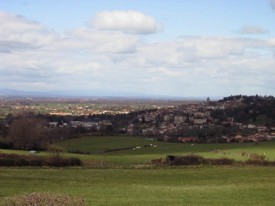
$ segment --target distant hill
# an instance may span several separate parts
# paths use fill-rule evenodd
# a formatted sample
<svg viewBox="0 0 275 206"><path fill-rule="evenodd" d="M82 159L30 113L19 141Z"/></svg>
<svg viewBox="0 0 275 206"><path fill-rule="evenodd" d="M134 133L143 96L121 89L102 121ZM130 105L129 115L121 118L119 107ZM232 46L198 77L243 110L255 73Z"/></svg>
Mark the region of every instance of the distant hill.
<svg viewBox="0 0 275 206"><path fill-rule="evenodd" d="M13 89L5 88L0 89L0 96L13 97L67 97L71 98L78 97L95 97L116 98L121 98L119 97L127 98L148 99L179 100L200 100L198 101L206 100L206 97L180 97L165 95L151 95L139 93L127 92L121 92L103 91L99 90L77 91L44 91L29 91ZM213 99L217 99L219 98L215 98Z"/></svg>
<svg viewBox="0 0 275 206"><path fill-rule="evenodd" d="M45 92L44 94L44 92L30 91L17 90L13 89L0 89L0 96L40 96L38 97L43 96L48 96L49 94Z"/></svg>
<svg viewBox="0 0 275 206"><path fill-rule="evenodd" d="M249 123L261 125L275 125L275 98L272 96L261 96L257 95L253 96L238 95L234 96L225 97L221 100L219 102L225 103L227 106L225 110L221 112L216 110L211 113L213 117L224 121L228 118L234 118L235 121L243 123Z"/></svg>

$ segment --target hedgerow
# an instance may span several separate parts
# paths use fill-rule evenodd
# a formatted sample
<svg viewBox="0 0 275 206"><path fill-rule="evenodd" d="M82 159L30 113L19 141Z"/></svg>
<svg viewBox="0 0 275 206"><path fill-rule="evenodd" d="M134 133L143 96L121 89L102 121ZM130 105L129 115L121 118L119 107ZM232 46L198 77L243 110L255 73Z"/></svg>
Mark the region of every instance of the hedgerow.
<svg viewBox="0 0 275 206"><path fill-rule="evenodd" d="M195 165L244 165L242 166L247 165L266 166L275 166L275 161L269 161L263 158L256 158L255 159L256 155L252 156L253 157L248 160L243 162L232 159L226 158L204 158L200 156L196 155L193 155L177 156L170 155L166 157L166 159L165 163L172 166L180 165L184 166Z"/></svg>
<svg viewBox="0 0 275 206"><path fill-rule="evenodd" d="M57 156L59 157L51 157L31 156L26 155L6 154L0 154L0 166L48 166L57 167L76 166L81 166L82 164L81 160L77 158L64 158Z"/></svg>

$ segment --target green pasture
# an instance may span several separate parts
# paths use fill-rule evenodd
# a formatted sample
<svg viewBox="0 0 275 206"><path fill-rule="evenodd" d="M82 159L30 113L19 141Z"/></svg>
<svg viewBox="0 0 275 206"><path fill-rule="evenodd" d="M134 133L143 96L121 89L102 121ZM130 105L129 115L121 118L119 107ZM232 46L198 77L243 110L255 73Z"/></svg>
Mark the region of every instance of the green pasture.
<svg viewBox="0 0 275 206"><path fill-rule="evenodd" d="M234 206L239 205L246 206L273 206L275 201L275 167L204 167L192 168L188 168L144 169L82 169L78 168L56 169L50 168L46 169L38 168L0 168L0 206L6 197L35 192L48 192L83 197L88 205L95 206L103 205L134 206L142 205L151 206L165 206L169 205L182 206L197 206L201 205L206 206L217 206L221 205Z"/></svg>
<svg viewBox="0 0 275 206"><path fill-rule="evenodd" d="M77 156L83 159L91 159L102 160L115 163L132 164L143 164L150 163L151 159L164 158L168 155L181 155L194 154L209 158L218 158L225 157L243 161L248 159L250 154L256 153L257 154L265 154L268 160L275 160L275 142L246 143L222 144L202 144L180 143L173 143L153 141L138 137L116 136L101 136L99 137L87 136L84 137L66 140L59 143L58 145L62 146L67 151L74 151L76 150L84 152L88 152L92 155L79 155ZM142 148L133 150L132 149L105 153L104 152L105 150L112 149L132 147L133 146L139 146ZM145 145L150 145L148 144L157 145L156 147L145 147Z"/></svg>
<svg viewBox="0 0 275 206"><path fill-rule="evenodd" d="M63 147L64 151L60 156L69 157L79 157L84 163L84 167L68 168L12 167L14 168L0 167L0 205L4 204L4 199L11 196L35 192L48 192L83 197L88 205L98 206L116 205L120 206L127 205L136 206L140 205L157 206L175 205L197 206L201 205L218 206L222 205L233 206L239 205L246 206L273 206L275 201L275 167L237 166L223 166L171 167L167 166L159 167L150 166L150 160L157 158L164 158L170 154L180 155L193 154L214 158L225 157L241 160L246 160L249 156L241 156L240 153L251 154L255 153L260 154L265 153L268 160L275 160L275 142L248 143L236 144L183 144L152 141L143 138L122 136L98 137L88 136L61 141L57 144ZM52 152L41 152L37 154L31 154L27 151L13 150L0 150L0 153L14 153L19 154L49 156ZM132 150L126 150L104 153L105 150L131 147L140 145L141 149ZM77 150L91 154L77 154L69 153L70 150ZM158 147L143 147L150 144Z"/></svg>
<svg viewBox="0 0 275 206"><path fill-rule="evenodd" d="M163 158L164 160L167 155L184 155L191 154L200 155L206 158L228 158L243 161L247 160L251 154L265 154L268 160L275 160L275 141L268 142L252 143L212 144L202 144L180 143L159 142L146 139L140 137L118 136L84 136L84 137L69 139L60 142L56 144L65 149L61 156L68 157L75 157L79 158L84 162L84 166L91 167L130 167L138 165L143 165L150 164L152 159ZM12 150L0 150L0 153L13 153L30 155L28 151ZM141 149L116 151L110 152L103 152L107 150L132 147L137 145ZM35 155L50 156L51 152L41 152ZM79 154L71 153L69 151L87 152L90 154ZM156 147L145 147L145 145L151 145L149 144L156 145Z"/></svg>

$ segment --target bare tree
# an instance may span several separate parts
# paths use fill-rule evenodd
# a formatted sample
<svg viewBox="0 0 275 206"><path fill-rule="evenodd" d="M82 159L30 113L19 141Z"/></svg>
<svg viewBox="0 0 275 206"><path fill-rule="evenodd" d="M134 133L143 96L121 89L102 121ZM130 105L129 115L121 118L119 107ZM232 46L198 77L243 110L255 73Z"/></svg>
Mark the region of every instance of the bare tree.
<svg viewBox="0 0 275 206"><path fill-rule="evenodd" d="M9 137L12 141L15 147L21 149L43 149L46 147L47 139L47 128L44 126L46 125L44 120L42 119L36 118L22 117L13 121L11 124L9 128Z"/></svg>

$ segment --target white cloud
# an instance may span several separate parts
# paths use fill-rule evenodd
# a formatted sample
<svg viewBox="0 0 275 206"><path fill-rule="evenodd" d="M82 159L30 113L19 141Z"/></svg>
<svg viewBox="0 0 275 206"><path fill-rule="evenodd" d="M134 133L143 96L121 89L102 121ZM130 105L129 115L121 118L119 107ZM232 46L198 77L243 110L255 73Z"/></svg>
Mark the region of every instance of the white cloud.
<svg viewBox="0 0 275 206"><path fill-rule="evenodd" d="M25 19L24 17L13 14L8 13L0 12L0 52L6 51L7 52L11 51L14 49L22 49L31 48L29 49L37 48L41 46L46 45L56 40L57 37L55 33L48 30L38 23Z"/></svg>
<svg viewBox="0 0 275 206"><path fill-rule="evenodd" d="M158 32L161 28L160 24L152 17L136 11L132 11L128 10L130 11L103 11L98 13L92 23L94 27L98 29L107 30L122 31L127 33L144 34L149 34L153 33Z"/></svg>
<svg viewBox="0 0 275 206"><path fill-rule="evenodd" d="M240 31L241 34L265 34L269 32L265 29L257 26L245 26L241 28Z"/></svg>
<svg viewBox="0 0 275 206"><path fill-rule="evenodd" d="M260 40L249 38L196 37L183 37L168 41L157 41L153 43L144 42L140 36L119 31L108 31L89 28L76 28L69 31L63 37L51 32L40 24L12 14L5 14L1 13L0 24L0 87L8 87L29 90L91 90L128 92L152 94L163 94L181 96L196 96L205 95L214 96L236 94L252 94L253 92L261 94L274 94L274 88L273 84L275 77L275 62L274 58L275 40Z"/></svg>
<svg viewBox="0 0 275 206"><path fill-rule="evenodd" d="M131 62L144 70L141 71L150 71L150 76L146 77L150 83L150 77L154 77L154 82L161 91L168 93L169 91L176 94L191 95L198 95L207 94L215 96L224 94L225 92L229 95L239 93L251 94L260 90L264 87L268 91L272 93L269 83L274 77L275 71L271 68L275 66L275 62L273 59L273 46L268 42L261 40L250 39L222 38L213 37L209 38L193 37L183 37L175 41L154 43L150 45L148 44L138 50L136 62Z"/></svg>
<svg viewBox="0 0 275 206"><path fill-rule="evenodd" d="M119 53L126 53L133 52L135 51L135 47L139 40L136 36L122 33L120 32L108 32L96 31L84 28L80 29L78 29L72 30L68 33L68 38L63 40L63 45L69 48L80 49L85 49L83 48L90 50L90 52L96 52Z"/></svg>

